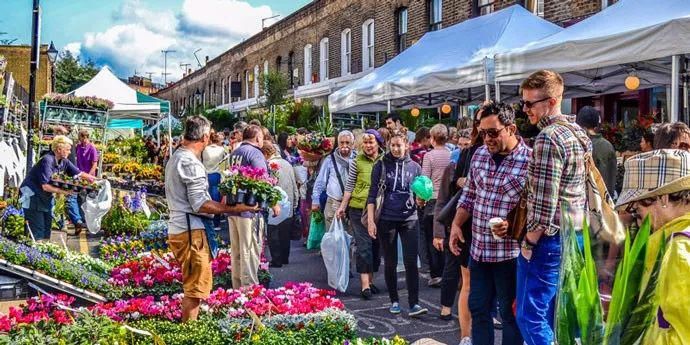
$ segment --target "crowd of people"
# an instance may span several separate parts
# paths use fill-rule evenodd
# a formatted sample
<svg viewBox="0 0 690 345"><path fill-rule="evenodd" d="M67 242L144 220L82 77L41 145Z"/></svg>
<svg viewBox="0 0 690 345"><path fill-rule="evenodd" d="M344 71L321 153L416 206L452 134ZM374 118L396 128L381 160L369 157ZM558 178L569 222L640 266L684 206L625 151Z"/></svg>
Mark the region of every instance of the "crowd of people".
<svg viewBox="0 0 690 345"><path fill-rule="evenodd" d="M398 255L402 255L408 299L407 314L413 318L429 311L419 304L420 277L425 277L429 286L440 288L441 319L450 320L457 297L460 344L494 344L494 317L497 310L502 322L502 344L552 344L554 340L554 313L562 257L561 238L566 231L581 231L587 217L587 157L591 157L602 176L609 194L617 199L616 208L626 225L639 222L651 213L656 249L668 238L672 238L665 263L675 266L662 269L658 286L687 292L681 285L690 274L689 262L681 260L690 247L690 152L690 129L683 123L662 124L642 137L642 153L626 160L623 183L616 187L617 157L612 145L598 133L602 115L593 107L585 107L575 116L560 113L564 87L560 74L545 70L530 75L521 85L521 108L494 102L485 102L471 119L464 119L458 129L439 124L412 132L403 127L399 116L388 114L385 128L338 132L334 151L317 162L301 162L296 138L307 133L301 128L296 135L281 133L276 137L259 123L237 123L232 132L214 133L204 116L187 117L183 138L166 165L166 193L170 210L170 245L183 268L185 301L183 305L185 320L195 318L200 300L208 296L212 281L204 232L210 214L228 214L232 261L232 279L234 288L259 283L257 273L266 229L272 268L289 264L290 242L307 233L310 212L322 211L328 230L336 217L344 220L346 231L353 236L352 262L359 279L360 297L366 300L383 291L373 283L382 261L391 314L402 313L397 286ZM226 206L217 192L220 171L232 164L268 169L268 161L280 165L279 184L287 194L290 206L277 206L268 212L242 205ZM659 321L650 325L645 344L656 344L659 338L690 336L682 318L690 307L688 296L674 292L675 299L661 294ZM523 111L540 132L530 141L523 140L516 124L516 111ZM431 200L421 200L410 187L417 176L427 176L434 186ZM526 202L526 225L522 230L510 223L522 199Z"/></svg>

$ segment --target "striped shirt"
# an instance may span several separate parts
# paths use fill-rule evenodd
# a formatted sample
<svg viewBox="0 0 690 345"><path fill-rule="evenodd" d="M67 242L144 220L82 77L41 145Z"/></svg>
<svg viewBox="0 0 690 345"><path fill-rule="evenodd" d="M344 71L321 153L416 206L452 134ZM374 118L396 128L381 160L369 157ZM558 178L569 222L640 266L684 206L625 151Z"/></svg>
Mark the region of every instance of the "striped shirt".
<svg viewBox="0 0 690 345"><path fill-rule="evenodd" d="M422 175L429 177L433 183L433 190L432 199L436 200L441 186L441 181L445 168L449 165L451 152L447 148L443 147L441 148L435 148L424 155L422 167Z"/></svg>
<svg viewBox="0 0 690 345"><path fill-rule="evenodd" d="M585 131L575 124L575 116L561 115L554 115L541 118L537 126L542 129L535 139L533 147L533 155L529 165L529 172L528 177L530 189L528 199L527 231L544 231L544 235L551 236L557 234L561 227L561 207L565 209L566 215L572 220L574 229L581 229L585 214L586 200L586 170L584 157L585 152L580 141L571 130L557 122L570 122L577 132L577 136L583 138L591 152L591 142Z"/></svg>
<svg viewBox="0 0 690 345"><path fill-rule="evenodd" d="M516 258L519 253L519 243L511 238L502 239L498 240L494 239L488 221L496 216L506 220L508 214L517 204L526 181L528 164L532 151L521 138L519 144L503 160L498 169L491 154L485 146L480 147L475 153L470 164L470 169L462 195L457 204L472 215L472 240L470 254L475 261L482 262L502 262Z"/></svg>

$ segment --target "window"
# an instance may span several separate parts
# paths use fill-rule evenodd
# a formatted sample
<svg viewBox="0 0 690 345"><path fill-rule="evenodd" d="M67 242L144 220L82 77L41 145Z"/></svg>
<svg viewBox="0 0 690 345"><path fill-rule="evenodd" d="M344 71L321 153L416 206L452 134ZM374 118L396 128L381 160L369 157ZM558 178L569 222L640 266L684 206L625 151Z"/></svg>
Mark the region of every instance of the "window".
<svg viewBox="0 0 690 345"><path fill-rule="evenodd" d="M398 10L397 15L397 34L398 48L398 52L403 52L406 48L406 38L408 23L408 9L403 7Z"/></svg>
<svg viewBox="0 0 690 345"><path fill-rule="evenodd" d="M347 75L351 73L351 30L348 28L341 33L341 76Z"/></svg>
<svg viewBox="0 0 690 345"><path fill-rule="evenodd" d="M485 15L494 12L494 0L478 0L478 9L479 15ZM542 2L542 8L543 6L543 0Z"/></svg>
<svg viewBox="0 0 690 345"><path fill-rule="evenodd" d="M363 24L362 29L362 69L366 70L374 68L375 49L375 33L374 20L370 19Z"/></svg>
<svg viewBox="0 0 690 345"><path fill-rule="evenodd" d="M225 83L225 79L224 77L221 81L221 104L225 104L225 90L226 92Z"/></svg>
<svg viewBox="0 0 690 345"><path fill-rule="evenodd" d="M275 66L276 64L276 71L279 72L281 71L282 57L280 56L279 55L276 59Z"/></svg>
<svg viewBox="0 0 690 345"><path fill-rule="evenodd" d="M294 88L295 73L294 72L294 52L290 51L288 55L288 66L287 64L288 70L289 82L290 88Z"/></svg>
<svg viewBox="0 0 690 345"><path fill-rule="evenodd" d="M541 17L545 16L544 15L544 0L525 0L524 5L525 8L531 12Z"/></svg>
<svg viewBox="0 0 690 345"><path fill-rule="evenodd" d="M440 30L442 27L442 0L429 0L429 30L432 31Z"/></svg>
<svg viewBox="0 0 690 345"><path fill-rule="evenodd" d="M260 89L260 85L259 83L261 78L260 77L260 70L258 65L255 65L254 70L254 75L253 73L254 79L254 94L253 92L254 97L258 97L259 95Z"/></svg>
<svg viewBox="0 0 690 345"><path fill-rule="evenodd" d="M320 72L319 70L320 81L325 81L329 79L329 38L323 38L320 42Z"/></svg>
<svg viewBox="0 0 690 345"><path fill-rule="evenodd" d="M312 46L313 45L309 44L304 47L304 85L306 85L311 84L312 64Z"/></svg>
<svg viewBox="0 0 690 345"><path fill-rule="evenodd" d="M248 99L249 97L249 71L247 70L244 71L245 79L245 99Z"/></svg>

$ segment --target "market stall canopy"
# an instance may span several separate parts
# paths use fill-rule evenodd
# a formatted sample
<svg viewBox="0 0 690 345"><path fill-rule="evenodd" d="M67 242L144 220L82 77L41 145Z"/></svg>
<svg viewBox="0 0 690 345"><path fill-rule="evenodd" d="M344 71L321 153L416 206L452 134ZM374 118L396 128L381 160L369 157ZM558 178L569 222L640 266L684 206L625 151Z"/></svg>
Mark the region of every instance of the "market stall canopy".
<svg viewBox="0 0 690 345"><path fill-rule="evenodd" d="M495 55L495 80L502 84L516 84L535 71L542 69L549 69L562 73L567 87L566 96L580 96L625 91L624 80L630 74L638 75L640 82L640 88L671 84L671 55L690 53L690 2L686 0L622 0L594 15L555 34L521 48Z"/></svg>
<svg viewBox="0 0 690 345"><path fill-rule="evenodd" d="M561 28L535 15L518 5L514 5L494 13L467 20L442 30L427 33L418 42L366 76L334 93L329 98L329 107L332 112L348 112L381 110L386 108L388 100L392 100L395 108L408 108L414 106L433 106L447 101L483 101L484 85L493 84L492 71L492 57L498 52L507 51L558 32ZM467 91L480 86L479 90Z"/></svg>
<svg viewBox="0 0 690 345"><path fill-rule="evenodd" d="M145 119L159 119L162 113L167 113L169 110L169 102L150 96L141 93L133 89L116 77L108 66L104 66L91 80L77 89L68 94L78 96L94 96L100 98L109 100L114 103L114 107L108 112L111 119L119 119L123 118L130 119L134 118Z"/></svg>

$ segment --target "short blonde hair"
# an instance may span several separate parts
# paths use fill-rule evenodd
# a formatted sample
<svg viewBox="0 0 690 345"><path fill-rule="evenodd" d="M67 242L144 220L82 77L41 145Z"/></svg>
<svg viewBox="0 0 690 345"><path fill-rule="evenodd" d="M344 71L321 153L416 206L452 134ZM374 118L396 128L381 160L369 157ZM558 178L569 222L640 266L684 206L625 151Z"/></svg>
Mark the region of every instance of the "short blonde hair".
<svg viewBox="0 0 690 345"><path fill-rule="evenodd" d="M440 145L445 144L448 140L448 138L449 134L446 125L442 124L435 124L430 130L430 135L433 139L436 144Z"/></svg>
<svg viewBox="0 0 690 345"><path fill-rule="evenodd" d="M63 135L58 135L53 138L53 139L51 143L51 151L55 151L59 148L66 145L71 146L73 145L73 141L67 137Z"/></svg>
<svg viewBox="0 0 690 345"><path fill-rule="evenodd" d="M521 90L541 90L544 97L551 97L560 100L562 99L564 90L564 81L559 73L549 70L542 70L535 72L522 82L520 86Z"/></svg>

